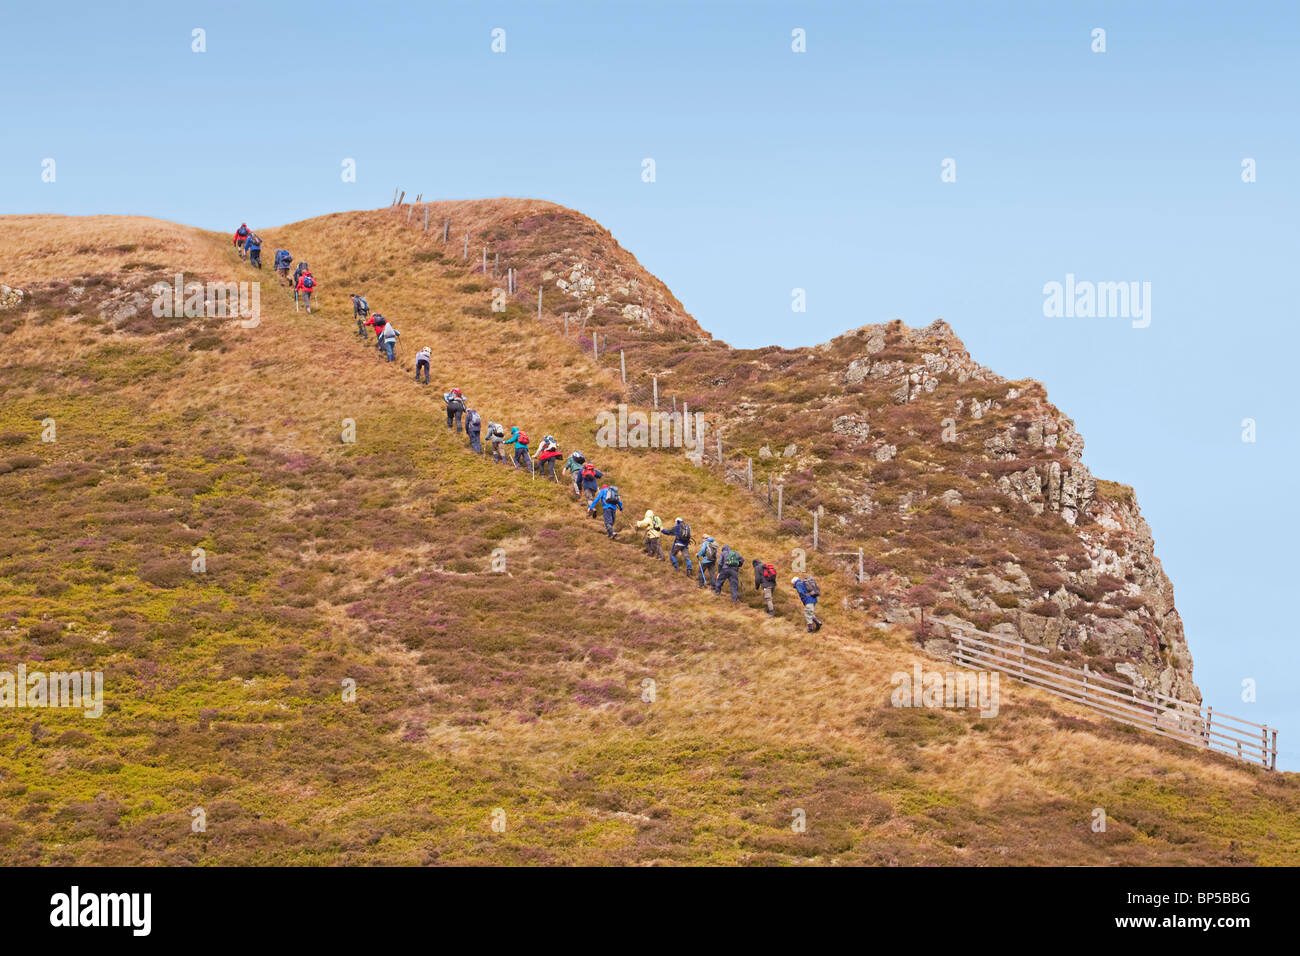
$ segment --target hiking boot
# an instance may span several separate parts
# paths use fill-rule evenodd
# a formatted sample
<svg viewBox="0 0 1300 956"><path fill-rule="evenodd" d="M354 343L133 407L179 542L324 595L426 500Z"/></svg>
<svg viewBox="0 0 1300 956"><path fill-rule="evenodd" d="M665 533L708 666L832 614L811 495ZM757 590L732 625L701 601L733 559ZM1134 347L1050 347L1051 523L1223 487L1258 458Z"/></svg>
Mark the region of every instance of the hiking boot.
<svg viewBox="0 0 1300 956"><path fill-rule="evenodd" d="M820 630L824 623L818 619L814 619L814 625L812 629L814 632Z"/></svg>
<svg viewBox="0 0 1300 956"><path fill-rule="evenodd" d="M807 632L810 633L814 633L816 629L813 625L808 625L807 628Z"/></svg>
<svg viewBox="0 0 1300 956"><path fill-rule="evenodd" d="M768 616L773 617L777 616L776 615L774 611L775 610L771 610L767 611Z"/></svg>

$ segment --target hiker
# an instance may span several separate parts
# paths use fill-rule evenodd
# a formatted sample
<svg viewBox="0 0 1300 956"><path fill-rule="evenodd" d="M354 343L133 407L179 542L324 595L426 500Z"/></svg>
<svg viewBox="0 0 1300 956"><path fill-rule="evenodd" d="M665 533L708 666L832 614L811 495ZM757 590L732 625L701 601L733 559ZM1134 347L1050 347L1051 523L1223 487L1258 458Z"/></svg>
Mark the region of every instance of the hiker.
<svg viewBox="0 0 1300 956"><path fill-rule="evenodd" d="M491 448L492 448L493 460L498 463L505 463L506 460L503 452L504 432L503 426L497 423L488 422L488 437Z"/></svg>
<svg viewBox="0 0 1300 956"><path fill-rule="evenodd" d="M635 524L636 528L645 530L645 553L662 561L664 560L660 542L663 531L662 519L651 510L647 508L644 518Z"/></svg>
<svg viewBox="0 0 1300 956"><path fill-rule="evenodd" d="M691 541L691 532L689 526L678 516L672 528L662 530L664 535L672 535L673 539L668 558L674 570L681 570L676 557L680 553L684 559L686 570L689 575L692 570L692 565L688 548Z"/></svg>
<svg viewBox="0 0 1300 956"><path fill-rule="evenodd" d="M707 583L711 588L715 582L718 557L718 545L712 536L706 535L702 541L701 548L697 554L698 568L698 587L703 588Z"/></svg>
<svg viewBox="0 0 1300 956"><path fill-rule="evenodd" d="M429 379L431 356L431 347L425 346L416 354L415 371L415 381L420 382L421 371L423 368L424 380L424 384L429 385Z"/></svg>
<svg viewBox="0 0 1300 956"><path fill-rule="evenodd" d="M388 363L395 361L395 345L400 333L391 322L387 322L384 327L382 337L382 341L386 354Z"/></svg>
<svg viewBox="0 0 1300 956"><path fill-rule="evenodd" d="M365 320L364 325L374 329L376 337L376 347L378 351L383 352L383 345L382 334L388 320L381 313L375 312L369 319Z"/></svg>
<svg viewBox="0 0 1300 956"><path fill-rule="evenodd" d="M244 246L250 234L250 230L246 223L241 223L241 225L235 232L233 238L233 243L236 247L242 260L245 256L245 251Z"/></svg>
<svg viewBox="0 0 1300 956"><path fill-rule="evenodd" d="M773 596L777 573L775 566L771 563L764 563L755 558L752 563L754 571L755 583L755 588L762 593L766 609L769 616L775 616Z"/></svg>
<svg viewBox="0 0 1300 956"><path fill-rule="evenodd" d="M262 266L260 255L261 251L262 240L260 236L255 234L250 234L247 244L249 259L250 264L255 266L260 270Z"/></svg>
<svg viewBox="0 0 1300 956"><path fill-rule="evenodd" d="M464 412L467 406L467 401L459 388L453 388L443 395L446 407L447 427L461 432Z"/></svg>
<svg viewBox="0 0 1300 956"><path fill-rule="evenodd" d="M822 623L815 613L816 604L820 593L819 587L814 579L810 577L805 578L793 577L792 585L802 604L804 616L808 632L813 633L822 627Z"/></svg>
<svg viewBox="0 0 1300 956"><path fill-rule="evenodd" d="M471 450L477 454L482 454L482 448L480 437L482 422L479 413L472 409L467 409L465 421L465 431L468 437Z"/></svg>
<svg viewBox="0 0 1300 956"><path fill-rule="evenodd" d="M357 334L364 342L367 338L366 325L366 320L369 315L369 308L367 300L361 295L353 293L351 297L354 308L354 315L357 325Z"/></svg>
<svg viewBox="0 0 1300 956"><path fill-rule="evenodd" d="M522 432L517 426L512 426L511 434L504 444L514 446L513 461L514 467L531 469L531 463L528 452L529 439L526 433Z"/></svg>
<svg viewBox="0 0 1300 956"><path fill-rule="evenodd" d="M573 491L575 496L581 496L581 474L585 460L585 456L579 451L574 451L566 460L563 467L565 471L571 474L573 483Z"/></svg>
<svg viewBox="0 0 1300 956"><path fill-rule="evenodd" d="M617 486L607 485L602 487L600 491L589 507L589 512L593 517L595 509L598 504L602 507L606 534L612 541L617 533L614 528L617 511L624 510Z"/></svg>
<svg viewBox="0 0 1300 956"><path fill-rule="evenodd" d="M739 570L743 563L743 558L737 550L725 545L720 553L717 579L714 585L715 594L720 594L724 583L729 583L732 602L739 601Z"/></svg>
<svg viewBox="0 0 1300 956"><path fill-rule="evenodd" d="M304 304L309 315L311 312L311 297L315 287L314 277L309 269L304 269L298 281L296 288L296 292L301 293Z"/></svg>
<svg viewBox="0 0 1300 956"><path fill-rule="evenodd" d="M555 465L560 456L556 441L552 435L546 435L541 444L537 458L539 474L544 476L549 475L554 480L558 482Z"/></svg>
<svg viewBox="0 0 1300 956"><path fill-rule="evenodd" d="M597 494L597 480L603 477L603 473L596 469L593 463L585 462L582 466L579 476L582 490L589 502L593 502Z"/></svg>
<svg viewBox="0 0 1300 956"><path fill-rule="evenodd" d="M302 274L308 270L308 265L305 260L299 262L295 268L292 277L292 283L296 290L297 283L298 283ZM295 299L297 298L295 290Z"/></svg>
<svg viewBox="0 0 1300 956"><path fill-rule="evenodd" d="M292 264L291 254L285 249L281 249L276 251L274 263L274 268L279 278L287 283L289 280L289 270Z"/></svg>

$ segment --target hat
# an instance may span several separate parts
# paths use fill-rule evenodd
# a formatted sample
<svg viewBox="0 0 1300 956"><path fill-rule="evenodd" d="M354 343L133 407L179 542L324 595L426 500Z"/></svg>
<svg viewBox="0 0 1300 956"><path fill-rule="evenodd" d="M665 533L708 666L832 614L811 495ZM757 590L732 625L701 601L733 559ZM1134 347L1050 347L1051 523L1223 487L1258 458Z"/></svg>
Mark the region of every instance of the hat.
<svg viewBox="0 0 1300 956"><path fill-rule="evenodd" d="M797 584L800 580L800 578L796 576L792 578L792 582L791 580L792 585Z"/></svg>

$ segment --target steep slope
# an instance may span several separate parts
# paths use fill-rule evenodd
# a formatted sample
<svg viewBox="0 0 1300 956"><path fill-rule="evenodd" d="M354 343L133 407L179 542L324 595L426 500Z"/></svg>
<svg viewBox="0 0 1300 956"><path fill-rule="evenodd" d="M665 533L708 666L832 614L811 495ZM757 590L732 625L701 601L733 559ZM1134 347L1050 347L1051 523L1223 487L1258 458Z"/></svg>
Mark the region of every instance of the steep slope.
<svg viewBox="0 0 1300 956"><path fill-rule="evenodd" d="M0 316L2 334L0 667L102 668L107 696L102 720L58 710L0 712L0 858L7 862L1130 862L1295 862L1297 793L1291 780L1141 735L1028 689L1003 684L999 716L890 707L891 675L920 661L914 628L876 626L909 603L944 610L931 575L977 549L947 543L922 520L949 486L929 485L925 504L886 527L891 480L841 448L827 396L872 403L866 440L894 443L900 482L917 482L889 414L917 413L928 394L954 402L945 379L908 402L875 402L872 383L847 381L856 358L903 362L941 335L884 326L885 349L856 333L816 350L740 352L710 341L680 306L595 224L546 204L512 200L431 207L429 233L403 210L329 216L261 233L310 261L323 287L311 317L235 257L226 238L144 219L5 217L1 280L26 294ZM784 580L775 621L761 615L751 589L740 606L715 598L598 532L562 488L480 461L441 425L440 385L459 384L486 415L597 453L637 515L647 504L781 564L808 540L802 516L778 525L764 501L676 451L592 449L596 414L627 396L608 360L589 357L593 330L625 348L636 389L652 368L669 394L720 421L731 456L753 448L760 477L782 475L791 510L825 505L832 542L870 545L877 574L861 587L828 556L811 554L812 571L862 609L828 608L826 631L804 634ZM1047 496L1041 516L996 489L999 470L951 471L964 503L990 496L970 520L999 547L1027 542L1013 563L1087 582L1087 569L1057 566L1083 534L1115 534L1100 518L1139 520L1121 492L1105 488L1067 524ZM249 330L229 319L154 319L148 286L179 270L189 278L263 281L260 324ZM476 276L462 242L531 218L540 224L500 264L520 269L520 292L502 313L491 311L492 276ZM356 286L402 330L401 363L389 366L351 337L350 287ZM1007 434L1011 385L991 380L982 419L965 429L981 442ZM953 612L979 619L973 567L946 581ZM1071 459L1041 452L1026 430L1007 476ZM410 357L422 343L434 348L434 386L411 382ZM789 459L758 456L788 438L800 446ZM835 508L859 492L872 496L864 514ZM1093 808L1106 808L1107 832L1092 833ZM440 241L439 214L461 243ZM532 318L542 280L546 319ZM39 437L53 418L58 440Z"/></svg>

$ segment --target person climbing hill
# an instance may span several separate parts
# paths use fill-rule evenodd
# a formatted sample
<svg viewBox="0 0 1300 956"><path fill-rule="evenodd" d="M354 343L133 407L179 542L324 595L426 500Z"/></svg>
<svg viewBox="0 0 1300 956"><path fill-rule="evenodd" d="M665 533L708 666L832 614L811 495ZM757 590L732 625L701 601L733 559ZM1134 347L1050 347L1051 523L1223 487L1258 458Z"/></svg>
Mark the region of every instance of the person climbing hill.
<svg viewBox="0 0 1300 956"><path fill-rule="evenodd" d="M233 243L237 249L241 258L245 258L245 251L244 246L250 234L250 230L246 223L242 223L235 232L233 236Z"/></svg>
<svg viewBox="0 0 1300 956"><path fill-rule="evenodd" d="M663 530L662 521L652 510L647 509L644 518L640 521L636 522L635 527L645 531L645 553L663 562L664 558L661 547L661 539Z"/></svg>
<svg viewBox="0 0 1300 956"><path fill-rule="evenodd" d="M679 516L671 528L664 529L662 533L673 537L668 558L674 570L680 570L677 559L679 553L685 559L685 569L688 575L692 572L692 565L688 548L691 542L691 529Z"/></svg>
<svg viewBox="0 0 1300 956"><path fill-rule="evenodd" d="M459 388L453 388L448 391L443 396L446 407L447 427L461 432L464 413L467 407L467 401Z"/></svg>
<svg viewBox="0 0 1300 956"><path fill-rule="evenodd" d="M309 269L304 269L297 282L296 289L296 293L301 295L303 304L305 305L307 313L311 314L311 301L312 295L316 288L316 284L313 275Z"/></svg>
<svg viewBox="0 0 1300 956"><path fill-rule="evenodd" d="M822 623L815 613L817 601L820 595L820 590L815 579L808 577L804 578L794 577L791 583L801 602L808 633L813 633L822 627Z"/></svg>
<svg viewBox="0 0 1300 956"><path fill-rule="evenodd" d="M477 454L482 454L482 448L480 437L482 422L479 412L473 409L466 409L465 430L471 450Z"/></svg>
<svg viewBox="0 0 1300 956"><path fill-rule="evenodd" d="M500 423L488 422L488 438L492 451L492 455L494 462L505 464L506 460L503 449L505 435L503 426Z"/></svg>
<svg viewBox="0 0 1300 956"><path fill-rule="evenodd" d="M512 426L510 436L504 444L514 446L513 459L514 466L518 468L531 469L531 463L528 450L529 442L529 437L516 426Z"/></svg>
<svg viewBox="0 0 1300 956"><path fill-rule="evenodd" d="M289 277L289 271L292 265L292 258L289 251L285 249L276 250L274 266L278 278L288 284L290 280Z"/></svg>
<svg viewBox="0 0 1300 956"><path fill-rule="evenodd" d="M739 552L733 548L724 546L720 553L720 560L717 579L714 585L714 594L721 594L724 583L729 584L732 601L739 601L739 570L743 565L743 558Z"/></svg>
<svg viewBox="0 0 1300 956"><path fill-rule="evenodd" d="M558 483L555 465L560 456L556 441L552 435L546 435L542 441L537 458L539 474L543 476L548 475Z"/></svg>
<svg viewBox="0 0 1300 956"><path fill-rule="evenodd" d="M595 468L594 464L586 461L582 466L579 476L581 483L582 492L586 495L588 501L592 503L597 495L597 480L603 477L603 473Z"/></svg>
<svg viewBox="0 0 1300 956"><path fill-rule="evenodd" d="M606 534L612 540L616 535L615 526L616 512L623 510L623 507L618 488L611 485L603 486L589 507L589 513L593 514L598 504L602 509Z"/></svg>
<svg viewBox="0 0 1300 956"><path fill-rule="evenodd" d="M585 457L582 452L574 450L566 460L563 467L565 471L572 476L573 492L575 496L581 496L581 474L583 466L585 463Z"/></svg>
<svg viewBox="0 0 1300 956"><path fill-rule="evenodd" d="M391 321L385 324L382 335L381 341L385 351L388 362L395 362L395 348L397 339L400 335L400 331L396 329Z"/></svg>
<svg viewBox="0 0 1300 956"><path fill-rule="evenodd" d="M262 240L260 236L256 234L250 234L247 243L247 248L250 264L261 270L262 264L260 256L261 252Z"/></svg>
<svg viewBox="0 0 1300 956"><path fill-rule="evenodd" d="M698 587L703 588L707 583L711 588L716 580L719 551L717 543L712 536L706 535L702 540L700 549L696 556L698 563Z"/></svg>
<svg viewBox="0 0 1300 956"><path fill-rule="evenodd" d="M755 588L762 593L766 609L769 616L775 616L773 595L777 574L775 566L770 563L764 563L755 558L752 563L755 577Z"/></svg>
<svg viewBox="0 0 1300 956"><path fill-rule="evenodd" d="M431 347L425 346L416 354L415 369L415 381L420 382L421 372L423 371L425 385L429 385L429 378L431 358Z"/></svg>
<svg viewBox="0 0 1300 956"><path fill-rule="evenodd" d="M366 320L369 315L369 308L367 300L359 294L353 293L351 297L354 308L354 315L357 325L357 334L364 342L367 338L366 325Z"/></svg>

